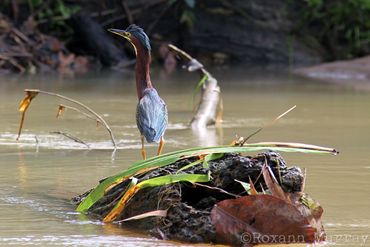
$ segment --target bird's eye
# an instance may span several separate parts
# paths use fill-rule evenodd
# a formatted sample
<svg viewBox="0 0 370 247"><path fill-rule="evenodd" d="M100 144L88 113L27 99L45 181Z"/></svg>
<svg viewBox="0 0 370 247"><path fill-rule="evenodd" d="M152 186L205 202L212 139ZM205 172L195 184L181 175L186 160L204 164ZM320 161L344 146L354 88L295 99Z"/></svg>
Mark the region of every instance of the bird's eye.
<svg viewBox="0 0 370 247"><path fill-rule="evenodd" d="M126 37L130 37L131 35L131 33L129 32L125 32L124 34Z"/></svg>

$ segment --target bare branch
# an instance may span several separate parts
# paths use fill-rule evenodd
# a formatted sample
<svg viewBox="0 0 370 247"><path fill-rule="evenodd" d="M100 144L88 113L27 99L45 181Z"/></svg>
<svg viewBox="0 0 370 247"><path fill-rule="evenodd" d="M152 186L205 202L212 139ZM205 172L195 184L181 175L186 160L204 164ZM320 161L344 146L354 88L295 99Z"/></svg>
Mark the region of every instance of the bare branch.
<svg viewBox="0 0 370 247"><path fill-rule="evenodd" d="M73 110L83 115L88 118L97 122L97 124L102 124L102 122L97 118L95 118L95 117L88 114L82 111L77 108L71 106L63 105L65 104L60 104L59 107L64 107L62 108ZM58 113L57 118L59 115Z"/></svg>
<svg viewBox="0 0 370 247"><path fill-rule="evenodd" d="M22 118L18 135L18 139L19 139L23 125L26 109L27 109L31 101L35 96L31 97L30 95L44 94L47 95L57 97L62 99L73 103L81 107L96 117L108 131L113 145L115 150L117 147L117 145L115 140L114 135L108 124L106 122L102 117L90 108L87 106L78 101L62 95L50 92L40 90L36 89L25 89L26 94L27 94L25 99L21 102L21 106L20 110L22 113ZM28 104L22 104L27 100L28 98Z"/></svg>
<svg viewBox="0 0 370 247"><path fill-rule="evenodd" d="M55 131L53 132L49 132L52 134L57 134L62 135L76 142L84 145L88 148L90 148L89 145L80 139L65 132L59 131Z"/></svg>
<svg viewBox="0 0 370 247"><path fill-rule="evenodd" d="M222 113L220 112L222 108L220 103L221 99L221 91L217 81L204 67L199 61L192 57L187 53L179 48L171 44L168 45L170 50L179 56L187 62L185 66L189 72L198 71L200 72L201 79L197 87L202 89L201 94L201 99L198 106L196 111L192 119L190 124L192 129L195 130L204 129L209 125L213 125L217 122L220 123L221 121Z"/></svg>
<svg viewBox="0 0 370 247"><path fill-rule="evenodd" d="M264 128L272 126L274 124L280 119L296 108L296 105L294 105L294 106L288 109L288 110L281 114L270 122L261 127L251 134L245 138L242 138L242 142L241 140L240 145L244 145L246 142L248 140L255 135L264 129Z"/></svg>
<svg viewBox="0 0 370 247"><path fill-rule="evenodd" d="M191 64L199 64L201 65L199 69L201 73L201 74L206 75L210 77L212 77L210 73L206 70L200 62L191 56L187 53L176 46L172 44L169 44L168 46L170 50L171 51L178 55L184 60L190 63ZM188 69L189 72L196 71L191 69L191 66L189 66ZM189 69L190 67L190 71Z"/></svg>

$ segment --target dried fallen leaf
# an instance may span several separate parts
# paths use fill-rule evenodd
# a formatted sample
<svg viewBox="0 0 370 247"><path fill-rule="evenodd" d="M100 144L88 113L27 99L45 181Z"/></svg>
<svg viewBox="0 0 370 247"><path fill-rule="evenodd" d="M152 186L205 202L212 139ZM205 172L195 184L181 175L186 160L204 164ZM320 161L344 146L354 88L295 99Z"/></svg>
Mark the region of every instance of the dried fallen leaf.
<svg viewBox="0 0 370 247"><path fill-rule="evenodd" d="M283 191L281 187L277 182L275 177L273 177L273 173L269 167L265 164L264 164L262 168L262 174L264 178L266 185L273 196L277 197L290 203L291 202L289 196Z"/></svg>
<svg viewBox="0 0 370 247"><path fill-rule="evenodd" d="M258 195L258 192L255 187L253 182L250 177L248 177L249 179L249 183L251 187L250 194L251 195Z"/></svg>
<svg viewBox="0 0 370 247"><path fill-rule="evenodd" d="M65 111L65 108L67 108L63 105L59 105L58 110L56 117L57 118L62 115Z"/></svg>
<svg viewBox="0 0 370 247"><path fill-rule="evenodd" d="M21 112L25 112L29 106L32 100L37 96L39 92L37 91L29 91L25 90L26 94L25 98L21 101L19 108L20 113Z"/></svg>
<svg viewBox="0 0 370 247"><path fill-rule="evenodd" d="M26 110L27 110L32 100L38 95L39 91L37 90L25 90L26 94L25 98L21 101L19 108L19 111L22 112L22 115L19 128L18 135L16 139L17 141L19 138L20 137L24 122Z"/></svg>
<svg viewBox="0 0 370 247"><path fill-rule="evenodd" d="M154 210L156 211L152 211L141 214L118 221L116 223L124 222L128 221L135 220L143 219L149 217L166 217L167 215L167 210Z"/></svg>
<svg viewBox="0 0 370 247"><path fill-rule="evenodd" d="M235 199L225 200L216 204L211 213L211 218L217 234L218 242L228 244L235 246L249 246L254 244L265 243L283 244L288 243L312 243L320 240L324 240L324 233L320 221L319 226L310 224L311 220L300 212L296 206L271 195L252 195Z"/></svg>

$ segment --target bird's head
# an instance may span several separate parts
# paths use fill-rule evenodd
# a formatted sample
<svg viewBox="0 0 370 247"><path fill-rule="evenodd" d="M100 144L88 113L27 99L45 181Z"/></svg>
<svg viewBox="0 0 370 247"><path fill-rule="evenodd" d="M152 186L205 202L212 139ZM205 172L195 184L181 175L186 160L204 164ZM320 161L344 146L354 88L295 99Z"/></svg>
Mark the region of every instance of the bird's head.
<svg viewBox="0 0 370 247"><path fill-rule="evenodd" d="M108 31L120 36L128 40L133 46L135 50L136 55L137 53L137 49L138 49L142 48L148 52L152 51L151 50L150 42L148 37L142 28L134 24L133 24L128 27L128 28L124 30L116 29L108 29Z"/></svg>

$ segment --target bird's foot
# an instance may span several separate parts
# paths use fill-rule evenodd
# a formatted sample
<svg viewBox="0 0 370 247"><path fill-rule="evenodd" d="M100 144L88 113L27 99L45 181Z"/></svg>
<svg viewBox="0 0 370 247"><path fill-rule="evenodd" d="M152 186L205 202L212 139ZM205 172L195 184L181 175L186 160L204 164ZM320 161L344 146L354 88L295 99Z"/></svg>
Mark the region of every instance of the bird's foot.
<svg viewBox="0 0 370 247"><path fill-rule="evenodd" d="M146 153L145 149L142 149L141 152L141 154L143 158L143 160L146 160Z"/></svg>

